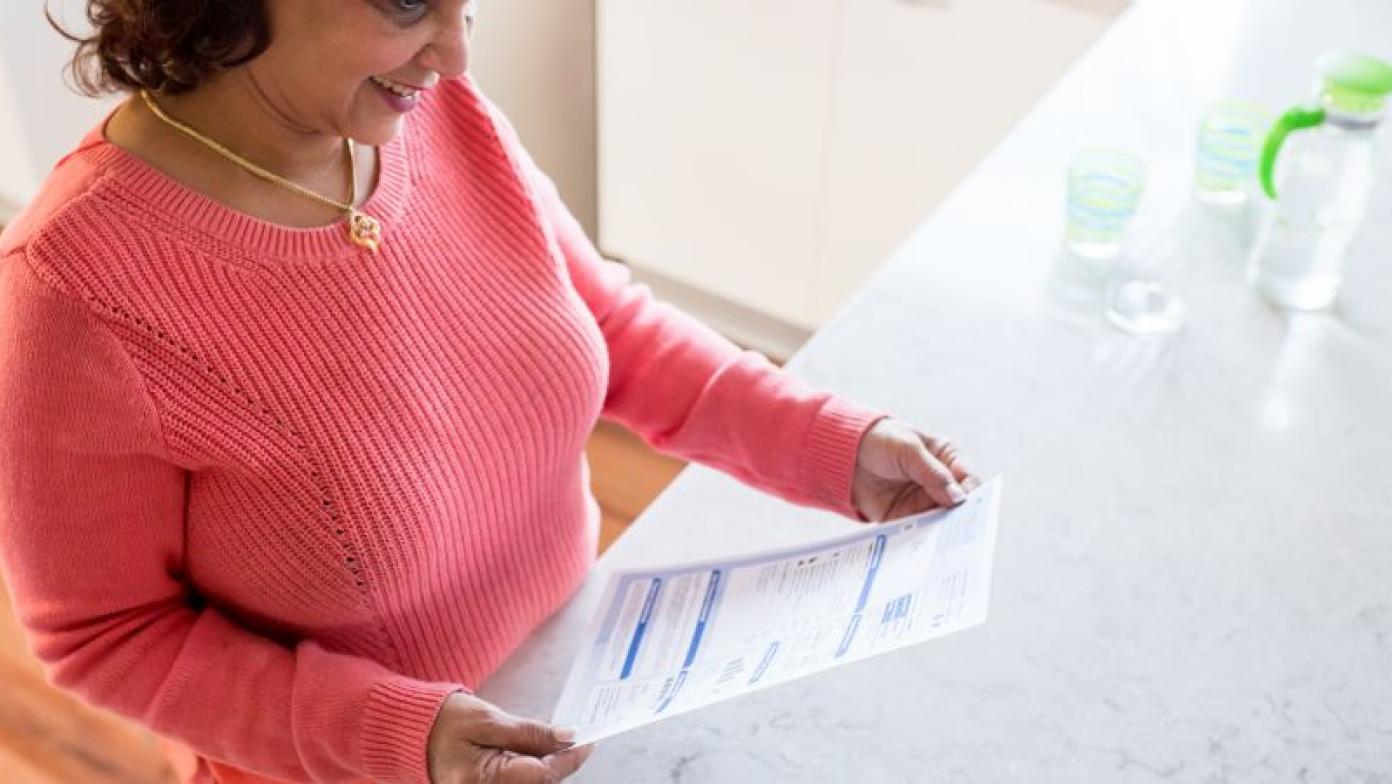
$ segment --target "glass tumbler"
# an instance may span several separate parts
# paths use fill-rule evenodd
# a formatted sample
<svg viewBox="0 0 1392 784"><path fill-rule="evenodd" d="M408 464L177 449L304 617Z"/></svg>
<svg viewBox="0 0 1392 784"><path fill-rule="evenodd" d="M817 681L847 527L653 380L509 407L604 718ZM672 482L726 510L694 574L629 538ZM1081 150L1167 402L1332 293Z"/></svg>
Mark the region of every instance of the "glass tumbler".
<svg viewBox="0 0 1392 784"><path fill-rule="evenodd" d="M1195 259L1202 251L1200 240L1200 215L1187 209L1169 223L1142 227L1120 256L1106 295L1105 318L1116 327L1133 334L1161 334L1173 332L1182 326L1186 313L1185 296Z"/></svg>
<svg viewBox="0 0 1392 784"><path fill-rule="evenodd" d="M1197 136L1194 183L1195 195L1201 201L1212 204L1237 205L1246 202L1256 183L1257 167L1264 139L1272 123L1271 115L1257 104L1234 99L1207 104L1201 115Z"/></svg>
<svg viewBox="0 0 1392 784"><path fill-rule="evenodd" d="M1076 255L1088 258L1104 258L1116 256L1120 250L1128 223L1135 212L1147 178L1147 167L1139 157L1123 151L1103 148L1089 148L1077 152L1070 161L1067 174L1067 204L1065 241L1068 249Z"/></svg>

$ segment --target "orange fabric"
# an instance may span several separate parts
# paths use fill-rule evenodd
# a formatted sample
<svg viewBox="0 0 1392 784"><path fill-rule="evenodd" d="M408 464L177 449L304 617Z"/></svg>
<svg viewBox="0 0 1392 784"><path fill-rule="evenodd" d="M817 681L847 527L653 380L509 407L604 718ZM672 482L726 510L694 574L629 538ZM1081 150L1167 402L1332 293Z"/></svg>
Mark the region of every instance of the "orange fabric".
<svg viewBox="0 0 1392 784"><path fill-rule="evenodd" d="M163 736L157 736L161 748L175 774L178 784L216 784L205 761L186 746Z"/></svg>
<svg viewBox="0 0 1392 784"><path fill-rule="evenodd" d="M160 736L159 741L162 749L176 775L177 784L296 784L284 780L262 776L216 761L201 757L182 743ZM367 779L361 779L355 784L373 784Z"/></svg>
<svg viewBox="0 0 1392 784"><path fill-rule="evenodd" d="M571 598L594 562L600 512L588 483L584 446L600 414L629 427L662 452L705 463L786 500L858 517L851 493L859 440L881 414L814 387L659 300L621 264L601 257L500 111L467 79L448 79L425 97L399 134L380 146L380 178L364 209L385 223L386 244L374 255L346 240L342 224L300 228L262 220L218 203L104 138L101 122L53 170L33 202L0 236L0 568L30 643L69 691L110 712L137 717L188 747L170 750L188 783L268 782L213 758L293 781L428 784L427 738L447 695L485 681L539 625Z"/></svg>

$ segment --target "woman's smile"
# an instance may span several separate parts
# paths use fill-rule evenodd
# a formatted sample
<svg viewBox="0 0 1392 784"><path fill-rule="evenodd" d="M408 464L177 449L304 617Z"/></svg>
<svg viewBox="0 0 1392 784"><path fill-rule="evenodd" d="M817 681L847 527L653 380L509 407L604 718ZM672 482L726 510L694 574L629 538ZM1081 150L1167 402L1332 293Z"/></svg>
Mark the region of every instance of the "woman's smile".
<svg viewBox="0 0 1392 784"><path fill-rule="evenodd" d="M371 75L368 80L376 89L388 106L399 112L408 112L418 104L420 96L424 88L415 87L402 84L378 75Z"/></svg>

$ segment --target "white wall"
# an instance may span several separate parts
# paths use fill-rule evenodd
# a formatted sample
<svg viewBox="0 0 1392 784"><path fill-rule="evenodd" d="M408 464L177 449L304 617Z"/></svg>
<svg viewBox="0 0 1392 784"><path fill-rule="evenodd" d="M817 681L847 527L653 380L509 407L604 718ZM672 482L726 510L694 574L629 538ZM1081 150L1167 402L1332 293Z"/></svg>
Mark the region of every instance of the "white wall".
<svg viewBox="0 0 1392 784"><path fill-rule="evenodd" d="M594 0L486 0L481 3L472 52L471 70L481 85L511 119L523 141L540 166L554 179L564 201L593 239L597 228L594 36Z"/></svg>
<svg viewBox="0 0 1392 784"><path fill-rule="evenodd" d="M28 201L49 169L96 123L118 102L116 98L90 99L65 85L63 70L75 47L50 27L42 14L44 3L24 1L5 11L0 29L0 192L18 201ZM81 12L85 5L79 0L47 0L54 16L73 32L87 31Z"/></svg>
<svg viewBox="0 0 1392 784"><path fill-rule="evenodd" d="M0 211L6 210L8 203L15 203L31 194L35 184L27 143L14 108L14 98L9 84L8 69L0 68Z"/></svg>

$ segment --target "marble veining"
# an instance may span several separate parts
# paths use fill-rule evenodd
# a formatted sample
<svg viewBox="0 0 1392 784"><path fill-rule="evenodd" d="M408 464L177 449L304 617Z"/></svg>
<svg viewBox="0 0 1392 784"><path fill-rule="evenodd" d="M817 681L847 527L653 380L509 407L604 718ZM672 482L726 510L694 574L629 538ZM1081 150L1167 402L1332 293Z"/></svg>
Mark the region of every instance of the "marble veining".
<svg viewBox="0 0 1392 784"><path fill-rule="evenodd" d="M1313 58L1332 42L1386 54L1392 46L1392 4L1378 0L1226 0L1139 0L788 366L791 372L954 437L987 473L1006 474L990 618L980 627L670 719L601 742L576 782L708 782L1392 782L1392 364L1392 163L1384 163L1368 224L1355 246L1344 297L1330 313L1291 317L1274 311L1245 287L1240 252L1243 222L1214 214L1191 287L1189 324L1169 340L1137 340L1106 327L1087 306L1057 296L1065 162L1076 144L1115 142L1150 160L1158 183L1142 207L1153 221L1180 209L1200 100L1227 94L1282 107L1304 99ZM541 626L479 693L512 711L549 718L602 583L613 568L710 557L830 535L855 525L829 514L791 507L704 467L692 467L616 542L572 601Z"/></svg>

